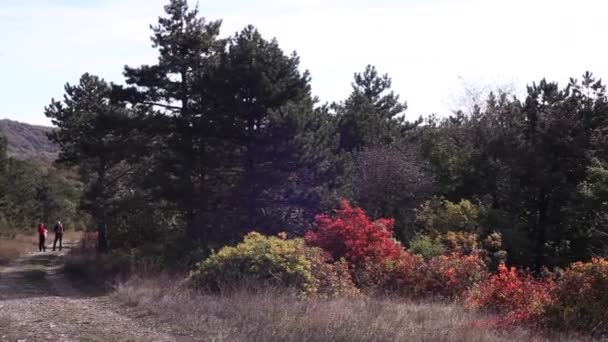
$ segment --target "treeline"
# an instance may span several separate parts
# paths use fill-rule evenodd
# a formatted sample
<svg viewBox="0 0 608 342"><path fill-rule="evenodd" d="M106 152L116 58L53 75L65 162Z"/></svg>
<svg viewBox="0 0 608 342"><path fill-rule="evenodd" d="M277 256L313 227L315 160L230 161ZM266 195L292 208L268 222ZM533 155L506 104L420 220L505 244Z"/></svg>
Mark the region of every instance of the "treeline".
<svg viewBox="0 0 608 342"><path fill-rule="evenodd" d="M86 214L79 212L80 196L82 185L75 176L70 177L69 172L51 167L43 162L38 163L32 160L23 160L7 156L7 143L5 138L0 137L0 237L12 237L19 232L26 232L33 233L38 223L43 222L49 226L59 218L71 229L81 229L86 227Z"/></svg>
<svg viewBox="0 0 608 342"><path fill-rule="evenodd" d="M608 183L606 140L608 109L605 87L589 73L563 87L544 80L529 87L525 100L503 93L491 94L485 104L442 120L434 116L408 123L403 119L407 106L391 89L391 79L370 66L355 75L350 96L339 103L321 104L311 94L309 73L299 71L299 56L283 52L275 39L267 40L251 25L227 38L220 37L221 21L206 21L183 0L171 0L153 30L152 41L159 54L157 64L125 68L126 87L110 83L85 73L76 85L67 84L63 101L52 100L45 113L58 128L50 137L63 148L58 161L77 166L86 185L83 203L97 223L100 250L151 246L175 253L197 255L239 239L251 230L274 234L282 230L298 236L308 229L315 215L337 208L339 198L348 198L374 217L395 217L397 237L407 245L420 233L429 234L454 230L472 232L482 237L499 232L510 262L533 267L552 266L605 254Z"/></svg>

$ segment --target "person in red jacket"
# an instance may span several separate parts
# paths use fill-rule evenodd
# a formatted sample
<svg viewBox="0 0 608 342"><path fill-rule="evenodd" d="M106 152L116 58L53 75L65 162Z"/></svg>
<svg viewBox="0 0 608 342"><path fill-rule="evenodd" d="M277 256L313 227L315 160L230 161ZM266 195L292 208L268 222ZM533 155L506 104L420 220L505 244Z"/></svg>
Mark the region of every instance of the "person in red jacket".
<svg viewBox="0 0 608 342"><path fill-rule="evenodd" d="M44 252L42 251L46 251L45 242L47 234L47 230L45 225L43 223L39 223L38 227L39 243L39 251Z"/></svg>

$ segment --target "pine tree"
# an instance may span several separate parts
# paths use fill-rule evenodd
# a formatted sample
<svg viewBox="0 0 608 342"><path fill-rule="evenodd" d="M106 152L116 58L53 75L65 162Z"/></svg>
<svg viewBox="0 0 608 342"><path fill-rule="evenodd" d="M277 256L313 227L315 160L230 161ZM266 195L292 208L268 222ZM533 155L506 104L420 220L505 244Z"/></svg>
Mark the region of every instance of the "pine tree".
<svg viewBox="0 0 608 342"><path fill-rule="evenodd" d="M140 145L131 128L131 112L113 99L110 85L98 77L88 74L84 74L77 85L66 84L63 101L52 100L45 110L46 115L58 129L49 134L50 139L60 145L61 151L58 161L65 164L78 166L81 175L88 188L88 202L96 221L98 232L98 246L100 251L107 251L109 247L108 234L110 217L111 199L115 192L113 188L120 179L135 172L136 168L131 165L124 165L130 155L138 154L132 150Z"/></svg>
<svg viewBox="0 0 608 342"><path fill-rule="evenodd" d="M243 225L245 229L250 229L297 221L301 224L304 217L310 216L322 201L313 193L323 187L320 180L331 166L325 160L333 154L329 118L324 111L313 110L314 101L311 97L308 72L299 73L299 57L295 53L290 56L284 55L276 40L266 41L255 28L248 26L229 41L227 53L222 56L219 77L224 86L218 86L224 96L223 109L228 114L225 126L236 127L235 135L224 135L232 138L233 150L241 162L242 171L237 191L241 194Z"/></svg>
<svg viewBox="0 0 608 342"><path fill-rule="evenodd" d="M375 67L368 65L363 73L356 73L352 85L353 91L347 100L334 106L338 119L338 131L340 135L340 148L348 152L355 151L367 146L368 147L391 144L401 138L405 130L412 127L406 123L403 115L408 105L399 101L399 96L390 90L392 82L387 74L379 75Z"/></svg>
<svg viewBox="0 0 608 342"><path fill-rule="evenodd" d="M161 196L177 204L184 214L188 236L196 241L205 240L207 233L203 226L209 191L206 182L210 172L208 164L210 139L213 134L211 103L208 84L209 75L217 60L217 55L223 50L224 42L217 38L221 24L220 20L208 22L203 18L198 16L198 8L190 9L186 0L172 0L165 8L166 16L158 19L158 25L151 27L153 32L152 41L159 54L158 63L151 66L145 65L138 68L125 67L126 82L134 87L127 88L115 87L116 91L125 99L137 105L154 106L155 114L150 120L151 141L156 142L157 159L155 183L160 184Z"/></svg>

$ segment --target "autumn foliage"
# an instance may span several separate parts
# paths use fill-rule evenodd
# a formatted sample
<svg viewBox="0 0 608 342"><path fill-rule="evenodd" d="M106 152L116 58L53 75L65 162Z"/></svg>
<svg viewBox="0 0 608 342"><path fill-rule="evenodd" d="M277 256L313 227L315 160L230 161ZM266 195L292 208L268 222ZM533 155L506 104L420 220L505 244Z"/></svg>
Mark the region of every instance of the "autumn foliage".
<svg viewBox="0 0 608 342"><path fill-rule="evenodd" d="M498 321L499 325L508 326L519 324L527 324L536 323L541 320L544 307L551 301L550 292L554 284L550 278L542 279L536 279L532 275L522 272L518 272L516 268L500 265L497 274L493 275L473 289L470 293L466 301L467 306L489 312L501 315L502 319Z"/></svg>
<svg viewBox="0 0 608 342"><path fill-rule="evenodd" d="M247 235L243 242L234 247L225 247L198 265L191 275L191 280L199 286L217 290L242 282L257 284L261 283L296 288L303 294L327 297L358 297L361 293L377 295L381 294L414 299L433 298L461 301L469 308L489 313L494 316L475 323L479 326L499 328L525 327L577 330L602 336L608 334L608 324L605 319L608 315L608 259L595 259L586 263L573 263L559 278L554 274L541 278L505 265L500 258L492 258L502 252L499 234L489 235L480 246L475 235L461 232L447 232L434 239L444 245L446 254L425 257L411 253L394 239L392 233L394 221L390 219L373 220L361 209L344 200L334 215L320 215L316 217L314 230L307 233L304 239L287 239L286 235L266 236L254 232ZM488 262L497 262L497 272L491 273L488 269Z"/></svg>
<svg viewBox="0 0 608 342"><path fill-rule="evenodd" d="M418 273L418 281L416 285L417 293L421 296L432 297L432 296L452 299L461 298L475 285L485 279L488 275L486 266L482 258L478 255L463 255L456 253L438 256L423 264Z"/></svg>
<svg viewBox="0 0 608 342"><path fill-rule="evenodd" d="M545 322L551 329L566 330L577 330L592 334L606 336L608 332L608 260L596 258L587 263L577 262L571 265L564 273L551 292L552 301L545 307Z"/></svg>
<svg viewBox="0 0 608 342"><path fill-rule="evenodd" d="M300 292L310 295L334 296L338 295L349 296L358 296L358 291L352 282L348 269L343 262L334 262L322 250L312 247L306 247L302 239L286 239L284 233L277 236L266 236L252 231L238 245L224 247L197 265L190 275L190 281L192 285L215 292L219 292L241 287L262 288L266 286L294 288Z"/></svg>
<svg viewBox="0 0 608 342"><path fill-rule="evenodd" d="M315 230L308 232L305 236L306 245L322 248L330 253L334 259L344 258L352 265L358 266L371 261L384 262L388 260L394 260L401 255L403 248L393 237L394 219L379 219L373 222L366 213L360 208L353 207L348 201L342 200L340 209L336 210L335 218L325 214L317 216L315 220Z"/></svg>

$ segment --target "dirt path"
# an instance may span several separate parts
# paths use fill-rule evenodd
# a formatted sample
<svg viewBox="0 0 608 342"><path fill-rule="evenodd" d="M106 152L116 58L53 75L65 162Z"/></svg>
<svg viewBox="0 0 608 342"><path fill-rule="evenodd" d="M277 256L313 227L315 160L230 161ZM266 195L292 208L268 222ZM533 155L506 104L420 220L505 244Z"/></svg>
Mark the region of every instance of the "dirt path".
<svg viewBox="0 0 608 342"><path fill-rule="evenodd" d="M0 341L162 341L175 341L174 338L157 330L153 325L124 316L107 297L94 297L88 296L72 287L61 272L61 257L65 252L65 248L63 252L51 252L35 253L19 258L5 267L0 267Z"/></svg>

